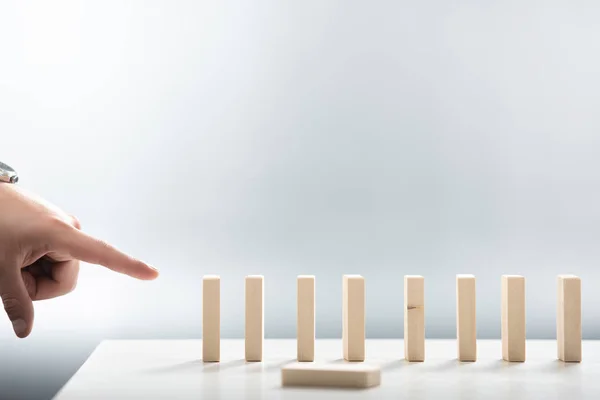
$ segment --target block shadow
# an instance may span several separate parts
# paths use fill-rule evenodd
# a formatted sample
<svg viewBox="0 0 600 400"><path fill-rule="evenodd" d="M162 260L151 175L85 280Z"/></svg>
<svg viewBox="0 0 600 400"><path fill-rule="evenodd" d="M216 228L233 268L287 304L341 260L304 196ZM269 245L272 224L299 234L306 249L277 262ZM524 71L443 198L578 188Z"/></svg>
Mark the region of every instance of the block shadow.
<svg viewBox="0 0 600 400"><path fill-rule="evenodd" d="M241 366L245 364L245 360L234 360L223 362L204 362L200 359L193 360L176 364L154 368L148 370L145 372L158 374L165 373L177 373L195 371L206 373L215 373L227 369Z"/></svg>
<svg viewBox="0 0 600 400"><path fill-rule="evenodd" d="M451 369L458 368L462 367L464 363L457 360L459 359L452 359L450 360L445 360L445 361L428 366L426 361L423 362L425 371L430 372L447 371Z"/></svg>
<svg viewBox="0 0 600 400"><path fill-rule="evenodd" d="M525 363L521 362L510 362L502 359L498 359L490 362L486 362L484 366L478 366L477 371L489 372L490 371L497 371L502 369L506 369L517 368ZM475 362L479 363L480 361Z"/></svg>
<svg viewBox="0 0 600 400"><path fill-rule="evenodd" d="M406 360L402 359L401 359L383 364L380 366L382 372L388 371L392 371L397 370L403 368L409 367L411 363Z"/></svg>
<svg viewBox="0 0 600 400"><path fill-rule="evenodd" d="M296 361L296 359L289 359L291 360L286 360L279 362L275 364L271 364L264 362L245 362L246 368L246 373L254 374L257 373L267 373L272 372L279 371L283 366Z"/></svg>
<svg viewBox="0 0 600 400"><path fill-rule="evenodd" d="M293 359L285 360L273 365L267 365L263 370L268 372L277 371L281 369L282 367L286 365L298 361L296 360L298 359L294 358Z"/></svg>
<svg viewBox="0 0 600 400"><path fill-rule="evenodd" d="M280 390L290 392L302 392L306 394L306 395L310 395L310 392L317 392L317 394L321 394L325 391L334 392L362 392L371 390L380 387L379 386L367 387L358 387L354 388L346 387L339 387L317 386L274 386L273 389Z"/></svg>
<svg viewBox="0 0 600 400"><path fill-rule="evenodd" d="M246 364L246 361L243 359L239 359L237 360L232 360L224 362L209 362L203 363L203 372L208 373L213 373L228 369L242 366Z"/></svg>
<svg viewBox="0 0 600 400"><path fill-rule="evenodd" d="M539 369L541 373L555 374L567 372L568 373L574 373L581 368L581 363L577 362L565 362L557 359L545 364L541 365Z"/></svg>
<svg viewBox="0 0 600 400"><path fill-rule="evenodd" d="M332 360L330 361L325 361L329 364L359 364L368 363L369 359L365 359L365 361L350 361L343 359L345 358L341 358L339 359Z"/></svg>

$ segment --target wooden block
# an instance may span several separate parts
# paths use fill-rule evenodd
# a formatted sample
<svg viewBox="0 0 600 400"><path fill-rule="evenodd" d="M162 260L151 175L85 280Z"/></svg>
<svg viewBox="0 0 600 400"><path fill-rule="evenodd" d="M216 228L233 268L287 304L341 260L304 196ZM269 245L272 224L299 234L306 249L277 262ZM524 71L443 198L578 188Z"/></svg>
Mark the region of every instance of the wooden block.
<svg viewBox="0 0 600 400"><path fill-rule="evenodd" d="M524 362L526 358L526 321L525 298L525 277L516 275L503 275L501 280L502 294L501 314L502 354L504 360L514 362Z"/></svg>
<svg viewBox="0 0 600 400"><path fill-rule="evenodd" d="M456 317L457 331L457 347L458 353L457 357L459 361L476 361L477 357L476 328L476 280L474 275L456 275L456 301L457 313Z"/></svg>
<svg viewBox="0 0 600 400"><path fill-rule="evenodd" d="M262 361L263 355L264 329L264 301L263 276L255 275L245 277L245 357L246 361Z"/></svg>
<svg viewBox="0 0 600 400"><path fill-rule="evenodd" d="M409 275L404 276L404 303L405 307L404 314L404 342L405 360L419 362L424 361L425 351L424 304L424 280L423 276Z"/></svg>
<svg viewBox="0 0 600 400"><path fill-rule="evenodd" d="M220 276L208 275L203 277L202 334L202 356L204 362L220 362Z"/></svg>
<svg viewBox="0 0 600 400"><path fill-rule="evenodd" d="M365 281L363 277L359 275L343 275L343 349L344 359L348 361L364 361L365 357Z"/></svg>
<svg viewBox="0 0 600 400"><path fill-rule="evenodd" d="M558 356L559 359L566 362L581 362L582 356L582 331L581 308L581 282L580 278L574 275L559 275L557 280L558 282L557 317L557 334Z"/></svg>
<svg viewBox="0 0 600 400"><path fill-rule="evenodd" d="M297 360L308 362L314 361L315 334L315 276L301 275L297 279Z"/></svg>
<svg viewBox="0 0 600 400"><path fill-rule="evenodd" d="M371 366L360 363L339 363L335 364L293 363L282 368L282 386L303 386L326 387L353 388L366 388L380 385L381 380L380 375L380 368L376 366Z"/></svg>

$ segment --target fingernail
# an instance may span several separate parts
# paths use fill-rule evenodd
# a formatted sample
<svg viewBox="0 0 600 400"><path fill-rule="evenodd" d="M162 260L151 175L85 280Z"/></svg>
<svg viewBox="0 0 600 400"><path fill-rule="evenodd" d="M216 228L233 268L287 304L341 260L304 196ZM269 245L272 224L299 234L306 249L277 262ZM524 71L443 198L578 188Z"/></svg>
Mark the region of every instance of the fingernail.
<svg viewBox="0 0 600 400"><path fill-rule="evenodd" d="M150 268L157 272L159 272L159 270L155 267L152 265L148 265Z"/></svg>
<svg viewBox="0 0 600 400"><path fill-rule="evenodd" d="M17 319L12 321L13 328L16 335L20 337L24 335L26 333L27 325L26 327L26 322L22 319Z"/></svg>

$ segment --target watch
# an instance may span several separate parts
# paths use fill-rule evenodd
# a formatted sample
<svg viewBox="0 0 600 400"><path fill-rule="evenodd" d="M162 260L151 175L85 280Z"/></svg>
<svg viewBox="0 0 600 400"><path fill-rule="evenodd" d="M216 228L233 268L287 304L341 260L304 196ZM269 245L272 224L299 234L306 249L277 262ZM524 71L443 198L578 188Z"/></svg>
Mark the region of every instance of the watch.
<svg viewBox="0 0 600 400"><path fill-rule="evenodd" d="M4 163L0 162L0 182L13 183L17 183L19 178L15 170L10 167Z"/></svg>

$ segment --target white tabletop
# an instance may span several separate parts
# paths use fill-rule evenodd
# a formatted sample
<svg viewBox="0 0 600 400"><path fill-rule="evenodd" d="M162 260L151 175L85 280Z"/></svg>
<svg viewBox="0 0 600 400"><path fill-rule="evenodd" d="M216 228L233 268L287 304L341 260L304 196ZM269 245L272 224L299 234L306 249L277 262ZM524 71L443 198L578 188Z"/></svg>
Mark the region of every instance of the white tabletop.
<svg viewBox="0 0 600 400"><path fill-rule="evenodd" d="M426 360L422 363L410 363L403 360L403 340L367 340L366 351L367 363L381 366L381 386L363 390L300 388L281 388L281 366L295 361L296 340L265 340L265 357L263 363L248 363L244 361L244 340L223 340L221 346L221 363L203 363L201 359L201 340L124 340L102 342L81 368L57 395L55 400L96 399L253 399L261 398L295 400L314 396L335 399L479 399L553 399L568 400L600 398L600 341L583 341L583 363L562 363L556 359L556 341L527 341L527 361L523 363L509 363L501 360L501 343L496 340L478 340L478 361L473 363L459 363L456 359L456 342L452 340L426 340ZM342 362L342 340L317 340L315 351L317 362Z"/></svg>

